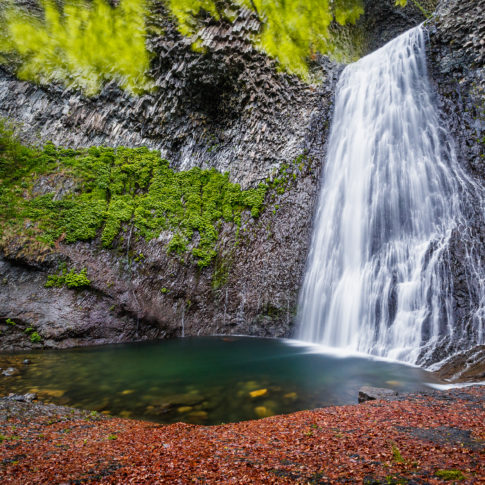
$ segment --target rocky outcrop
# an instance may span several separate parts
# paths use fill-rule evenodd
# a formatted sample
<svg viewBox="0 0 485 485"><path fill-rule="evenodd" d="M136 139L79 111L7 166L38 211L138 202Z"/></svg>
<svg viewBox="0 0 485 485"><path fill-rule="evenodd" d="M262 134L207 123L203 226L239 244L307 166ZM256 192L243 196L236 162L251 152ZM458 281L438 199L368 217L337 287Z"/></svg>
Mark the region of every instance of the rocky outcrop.
<svg viewBox="0 0 485 485"><path fill-rule="evenodd" d="M281 194L270 190L262 215L254 221L247 212L238 233L232 223L224 223L219 240L218 255L212 267L201 270L189 262L181 263L178 258L167 254L163 237L149 242L132 239L115 250L100 249L98 242L59 245L54 254L39 255L21 244L6 247L0 265L3 282L0 293L0 328L3 332L1 343L4 349L35 346L59 347L186 335L239 334L270 336L288 336L294 320L296 300L305 262L311 226L312 208L318 186L319 160L308 157L299 174ZM56 272L58 261L64 261L69 267L86 268L92 284L86 289L44 288L48 274ZM42 342L32 343L24 330L32 325L43 338ZM325 134L325 118L317 117L324 126L315 126L315 132ZM6 323L7 317L16 322L15 327ZM143 254L141 259L128 256Z"/></svg>
<svg viewBox="0 0 485 485"><path fill-rule="evenodd" d="M475 382L485 382L485 345L479 345L467 351L459 352L448 359L435 374L438 378L453 382L466 382L470 381Z"/></svg>
<svg viewBox="0 0 485 485"><path fill-rule="evenodd" d="M359 389L358 398L358 402L361 403L374 400L383 400L390 401L394 399L398 394L398 392L391 389L383 388L379 388L368 386L364 386Z"/></svg>

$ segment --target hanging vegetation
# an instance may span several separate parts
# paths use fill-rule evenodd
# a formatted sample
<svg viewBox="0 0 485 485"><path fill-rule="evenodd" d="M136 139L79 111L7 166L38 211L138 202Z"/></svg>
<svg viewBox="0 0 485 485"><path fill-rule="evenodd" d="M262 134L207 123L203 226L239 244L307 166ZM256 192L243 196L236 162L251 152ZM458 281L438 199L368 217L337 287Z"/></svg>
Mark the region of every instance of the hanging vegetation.
<svg viewBox="0 0 485 485"><path fill-rule="evenodd" d="M89 4L82 2L68 3L60 9L53 1L47 0L42 3L43 9L43 19L39 19L36 15L13 6L6 9L0 24L0 52L6 53L11 52L15 53L22 59L16 75L22 79L43 83L60 82L68 87L81 89L88 95L97 94L104 82L115 80L121 88L136 94L151 88L146 73L149 67L149 54L145 46L146 30L145 19L146 9L145 0L120 0L118 7L112 7L104 0L94 0Z"/></svg>
<svg viewBox="0 0 485 485"><path fill-rule="evenodd" d="M44 84L59 82L70 88L81 89L89 96L98 93L105 82L114 81L122 88L135 94L150 90L151 84L147 76L150 57L145 45L147 30L145 21L148 10L145 0L120 0L119 5L113 8L106 0L94 0L88 4L79 0L70 2L61 7L51 0L42 1L43 17L11 5L0 16L0 54L14 53L20 61L17 73L19 78ZM236 7L250 9L257 13L262 23L262 29L254 41L262 50L278 61L282 69L305 78L308 73L308 61L314 53L335 54L337 42L330 28L333 20L342 25L355 22L363 12L362 0L233 0ZM177 20L180 32L187 36L193 35L198 29L197 19L203 12L217 19L233 20L231 13L215 0L166 0L167 5Z"/></svg>
<svg viewBox="0 0 485 485"><path fill-rule="evenodd" d="M362 0L234 0L237 5L255 11L264 25L255 42L261 49L273 58L277 59L282 69L288 72L297 74L304 79L308 73L308 60L318 52L322 54L334 54L336 50L334 35L330 28L333 21L341 25L355 23L364 11ZM187 36L194 34L197 29L197 24L194 20L204 10L216 19L223 17L228 18L228 13L219 8L219 2L212 0L169 0L169 7L178 20L180 33Z"/></svg>

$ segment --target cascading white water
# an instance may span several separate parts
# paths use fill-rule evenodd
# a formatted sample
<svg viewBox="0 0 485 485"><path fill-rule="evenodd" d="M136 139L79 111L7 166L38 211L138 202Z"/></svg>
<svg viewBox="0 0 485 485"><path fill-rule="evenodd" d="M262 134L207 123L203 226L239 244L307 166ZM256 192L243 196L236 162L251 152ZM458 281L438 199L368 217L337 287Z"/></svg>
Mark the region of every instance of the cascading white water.
<svg viewBox="0 0 485 485"><path fill-rule="evenodd" d="M447 245L453 229L462 222L461 201L470 183L457 163L452 146L444 133L427 76L424 32L421 26L400 36L379 50L349 66L342 73L337 89L335 107L311 249L299 304L299 339L384 356L416 364L425 349L432 349L442 335L453 335L452 285L447 266Z"/></svg>

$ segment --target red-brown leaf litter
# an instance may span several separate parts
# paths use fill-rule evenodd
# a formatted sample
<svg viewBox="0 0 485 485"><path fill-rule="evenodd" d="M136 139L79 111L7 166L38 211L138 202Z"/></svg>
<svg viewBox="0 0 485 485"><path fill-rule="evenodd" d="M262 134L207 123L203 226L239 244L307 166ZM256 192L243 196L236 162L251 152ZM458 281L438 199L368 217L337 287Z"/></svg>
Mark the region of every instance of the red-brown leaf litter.
<svg viewBox="0 0 485 485"><path fill-rule="evenodd" d="M463 389L412 395L396 401L374 401L363 404L319 409L252 421L214 426L204 426L181 424L163 425L133 420L98 417L65 408L25 403L3 403L0 409L0 484L81 484L88 483L121 484L163 483L172 484L206 483L237 484L285 484L289 483L316 484L351 483L386 484L485 483L485 417L484 406L485 388L477 386Z"/></svg>

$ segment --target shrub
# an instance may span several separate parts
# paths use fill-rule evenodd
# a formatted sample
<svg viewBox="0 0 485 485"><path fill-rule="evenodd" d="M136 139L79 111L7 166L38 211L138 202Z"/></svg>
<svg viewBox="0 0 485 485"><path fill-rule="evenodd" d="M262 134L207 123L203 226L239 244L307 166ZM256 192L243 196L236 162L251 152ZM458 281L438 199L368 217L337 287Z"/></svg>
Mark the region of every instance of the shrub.
<svg viewBox="0 0 485 485"><path fill-rule="evenodd" d="M30 335L30 341L33 343L38 343L42 341L42 339L40 335L35 331Z"/></svg>

